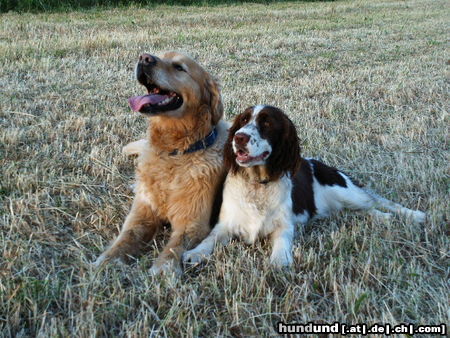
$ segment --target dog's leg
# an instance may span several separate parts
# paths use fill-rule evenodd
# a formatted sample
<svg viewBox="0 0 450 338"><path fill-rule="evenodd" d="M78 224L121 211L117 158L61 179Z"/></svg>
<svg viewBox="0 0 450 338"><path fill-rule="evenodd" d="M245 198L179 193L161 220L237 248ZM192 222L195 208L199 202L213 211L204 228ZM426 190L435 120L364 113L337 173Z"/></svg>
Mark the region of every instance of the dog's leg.
<svg viewBox="0 0 450 338"><path fill-rule="evenodd" d="M326 216L328 215L329 211L338 211L344 208L355 210L363 210L368 212L373 217L380 220L385 221L392 217L392 213L385 213L375 209L377 206L376 198L362 188L353 183L351 179L347 175L340 173L346 181L346 187L338 186L320 186L320 192L315 191L316 197L316 203L319 207L319 210L325 210L324 215L318 214L317 217Z"/></svg>
<svg viewBox="0 0 450 338"><path fill-rule="evenodd" d="M182 271L180 263L181 256L184 250L183 244L185 235L183 231L174 230L172 233L170 238L163 250L153 264L151 270L150 268L150 272L153 276L162 272L173 272L180 275Z"/></svg>
<svg viewBox="0 0 450 338"><path fill-rule="evenodd" d="M163 250L155 261L150 271L153 275L163 272L174 272L179 275L182 271L181 266L181 257L186 248L191 248L197 244L208 235L210 231L209 224L209 213L202 216L202 220L192 221L188 221L183 217L177 217L170 220L173 231L169 240ZM180 214L184 214L181 211Z"/></svg>
<svg viewBox="0 0 450 338"><path fill-rule="evenodd" d="M404 216L411 218L414 222L421 223L425 220L426 214L420 211L406 208L399 204L395 203L380 196L369 190L364 189L354 184L349 177L341 173L344 177L348 186L345 188L338 187L338 188L331 187L330 189L334 189L334 193L336 197L343 206L350 209L362 210L366 210L373 216L377 218L386 219L390 218L393 215L389 213L384 213L375 209L379 207Z"/></svg>
<svg viewBox="0 0 450 338"><path fill-rule="evenodd" d="M375 218L376 219L383 221L386 221L392 218L393 214L389 213L382 212L376 209L373 208L368 210L368 214Z"/></svg>
<svg viewBox="0 0 450 338"><path fill-rule="evenodd" d="M194 188L197 194L195 195L186 195L185 191L180 192L180 196L173 196L170 204L169 217L173 232L169 241L159 256L155 261L150 272L154 274L161 272L172 271L177 273L181 273L181 257L186 248L189 249L201 242L207 236L211 230L209 224L213 202L211 197L214 194L205 186ZM210 186L211 190L215 186ZM189 200L185 197L189 196Z"/></svg>
<svg viewBox="0 0 450 338"><path fill-rule="evenodd" d="M231 237L227 226L223 223L218 223L211 232L198 246L191 250L187 251L182 255L182 259L183 263L196 264L206 260L207 257L211 255L217 242L225 246Z"/></svg>
<svg viewBox="0 0 450 338"><path fill-rule="evenodd" d="M274 267L280 268L285 267L291 265L293 261L292 250L292 246L294 234L294 225L288 222L281 222L280 226L271 234L272 246L272 253L270 258L270 262Z"/></svg>
<svg viewBox="0 0 450 338"><path fill-rule="evenodd" d="M152 240L158 229L161 224L161 220L155 215L150 206L142 201L137 197L133 202L131 210L125 221L121 231L119 235L109 248L93 263L96 268L111 260L116 259L127 260L129 256L134 256L139 254L147 243Z"/></svg>
<svg viewBox="0 0 450 338"><path fill-rule="evenodd" d="M411 219L416 223L423 223L426 219L426 215L423 211L409 209L401 205L380 196L370 191L369 194L376 200L377 206L381 207L410 219Z"/></svg>
<svg viewBox="0 0 450 338"><path fill-rule="evenodd" d="M328 189L332 190L335 197L342 206L341 207L356 210L370 210L376 206L375 199L362 188L354 184L349 177L341 173L345 178L347 187L337 187L333 186Z"/></svg>

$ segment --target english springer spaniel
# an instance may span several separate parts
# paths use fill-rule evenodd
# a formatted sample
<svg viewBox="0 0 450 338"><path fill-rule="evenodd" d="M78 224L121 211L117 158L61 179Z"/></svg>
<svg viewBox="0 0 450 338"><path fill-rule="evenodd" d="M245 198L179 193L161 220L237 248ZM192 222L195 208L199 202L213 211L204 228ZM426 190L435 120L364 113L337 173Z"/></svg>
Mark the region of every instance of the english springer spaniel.
<svg viewBox="0 0 450 338"><path fill-rule="evenodd" d="M270 262L277 267L289 266L293 260L292 251L295 223L304 224L311 219L325 217L344 208L366 210L376 217L390 218L392 214L379 211L375 208L382 208L408 217L417 222L424 222L425 213L408 209L365 189L341 171L316 160L300 157L300 149L295 126L281 110L271 106L259 105L245 109L244 113L238 115L229 131L228 139L224 151L224 160L229 172L225 182L222 205L218 223L207 237L194 249L184 253L183 258L184 263L198 263L212 253L216 242L226 244L233 235L239 237L249 244L254 243L257 238L270 236L273 247Z"/></svg>

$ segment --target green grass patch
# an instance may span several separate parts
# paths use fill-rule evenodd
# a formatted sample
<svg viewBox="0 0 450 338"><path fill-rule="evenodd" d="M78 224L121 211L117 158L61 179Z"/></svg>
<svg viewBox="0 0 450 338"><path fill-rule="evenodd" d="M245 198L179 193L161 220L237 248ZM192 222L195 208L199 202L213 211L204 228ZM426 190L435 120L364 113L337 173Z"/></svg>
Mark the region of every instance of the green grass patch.
<svg viewBox="0 0 450 338"><path fill-rule="evenodd" d="M26 12L64 11L68 11L75 10L93 8L105 8L118 7L135 6L150 7L158 5L196 6L235 5L246 3L257 3L268 4L274 2L281 2L285 0L204 0L1 0L0 5L0 13L9 11ZM329 1L336 1L334 0L302 0L302 2Z"/></svg>

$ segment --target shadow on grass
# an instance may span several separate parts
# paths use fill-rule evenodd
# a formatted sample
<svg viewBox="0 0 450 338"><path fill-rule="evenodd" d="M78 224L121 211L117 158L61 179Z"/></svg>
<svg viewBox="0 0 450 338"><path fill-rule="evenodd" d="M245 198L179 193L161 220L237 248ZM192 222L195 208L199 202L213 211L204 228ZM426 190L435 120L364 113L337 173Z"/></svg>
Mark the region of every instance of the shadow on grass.
<svg viewBox="0 0 450 338"><path fill-rule="evenodd" d="M150 7L163 4L166 5L189 6L210 6L231 4L254 3L259 3L266 4L278 2L304 2L335 1L337 0L303 0L299 1L291 0L2 0L0 3L0 13L11 11L22 12L43 12L66 11L97 8L108 8L134 6Z"/></svg>

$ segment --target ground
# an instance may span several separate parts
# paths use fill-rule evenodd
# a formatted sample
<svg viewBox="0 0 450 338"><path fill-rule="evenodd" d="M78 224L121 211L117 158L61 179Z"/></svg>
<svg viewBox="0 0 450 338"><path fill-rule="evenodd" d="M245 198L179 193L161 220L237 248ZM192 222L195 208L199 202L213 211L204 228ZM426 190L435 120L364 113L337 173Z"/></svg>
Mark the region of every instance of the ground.
<svg viewBox="0 0 450 338"><path fill-rule="evenodd" d="M449 119L448 44L449 4L446 0L302 2L198 7L154 7L150 9L129 8L48 14L3 14L0 18L0 185L1 218L0 229L0 336L43 336L180 335L259 336L274 335L277 323L335 322L440 324L449 322L449 166L448 131ZM149 253L130 266L113 264L98 272L89 265L119 232L132 200L133 160L121 154L122 146L145 135L146 118L129 110L127 98L145 92L133 78L134 65L141 51L156 52L175 49L192 55L221 82L227 120L252 104L272 104L285 110L296 124L305 156L313 156L339 167L380 194L410 208L426 211L430 219L420 226L398 217L384 223L353 211L309 224L296 238L294 268L276 272L267 265L270 248L264 241L253 247L237 241L218 251L206 265L188 270L182 277L150 277L150 266L168 235L169 229L158 237Z"/></svg>

